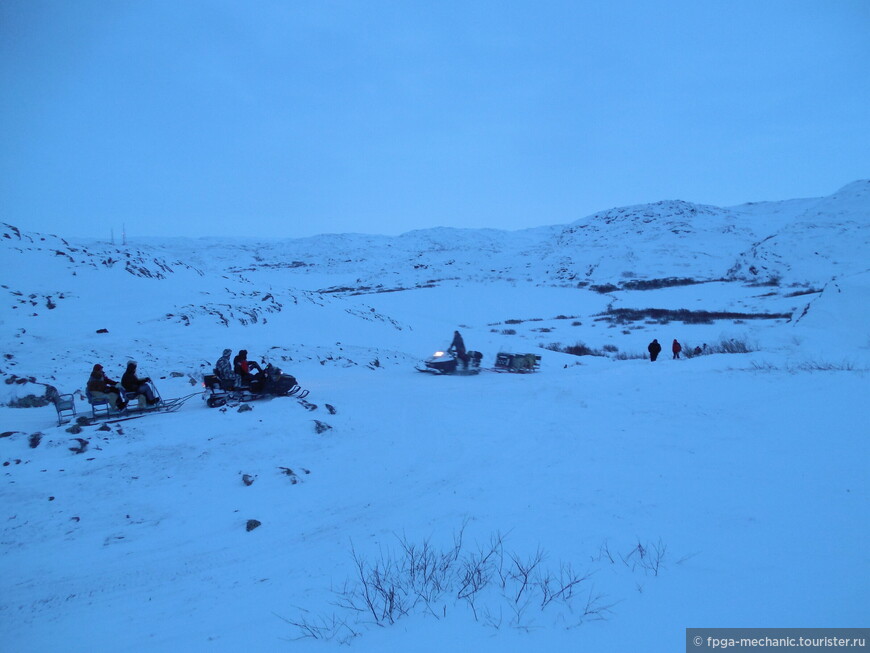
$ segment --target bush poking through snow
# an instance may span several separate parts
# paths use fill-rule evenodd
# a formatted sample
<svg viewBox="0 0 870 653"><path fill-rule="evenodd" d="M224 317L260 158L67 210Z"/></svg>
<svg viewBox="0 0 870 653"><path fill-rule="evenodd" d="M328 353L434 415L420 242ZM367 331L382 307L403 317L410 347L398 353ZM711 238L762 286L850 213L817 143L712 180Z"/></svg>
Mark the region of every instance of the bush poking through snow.
<svg viewBox="0 0 870 653"><path fill-rule="evenodd" d="M785 368L781 368L769 362L762 362L752 361L752 368L754 371L771 372L784 370L791 374L795 374L801 372L820 372L843 371L851 372L856 371L863 372L867 372L868 368L856 368L852 362L844 361L840 363L836 363L815 361L809 361L794 365L789 365Z"/></svg>
<svg viewBox="0 0 870 653"><path fill-rule="evenodd" d="M711 354L743 354L755 351L754 347L748 344L745 340L729 339L723 339L716 343L709 345L705 344L699 348L698 346L686 343L683 344L682 355L686 358L693 358L697 356Z"/></svg>
<svg viewBox="0 0 870 653"><path fill-rule="evenodd" d="M644 353L617 352L613 357L616 360L624 361L627 360L643 360L648 359L648 355Z"/></svg>
<svg viewBox="0 0 870 653"><path fill-rule="evenodd" d="M296 629L296 639L311 638L345 643L360 635L367 625L388 626L406 616L424 614L441 621L456 609L467 609L477 623L494 628L508 627L527 631L543 625L537 622L545 616L569 629L589 621L606 619L615 604L595 588L590 579L598 569L580 569L570 563L548 564L546 553L540 548L526 556L506 550L504 534L494 533L486 544L470 548L464 543L464 527L454 534L452 547L439 548L426 539L419 544L397 535L398 548L382 551L377 559L368 559L351 544L354 575L335 591L337 614L317 615L307 610L295 618L281 618ZM639 541L628 552L613 554L605 546L593 563L619 565L632 573L657 576L662 569L667 547L661 542L646 546Z"/></svg>
<svg viewBox="0 0 870 653"><path fill-rule="evenodd" d="M589 347L582 342L577 342L575 345L563 346L559 343L552 343L544 347L547 349L553 351L579 356L605 356L605 353L601 350L593 349Z"/></svg>

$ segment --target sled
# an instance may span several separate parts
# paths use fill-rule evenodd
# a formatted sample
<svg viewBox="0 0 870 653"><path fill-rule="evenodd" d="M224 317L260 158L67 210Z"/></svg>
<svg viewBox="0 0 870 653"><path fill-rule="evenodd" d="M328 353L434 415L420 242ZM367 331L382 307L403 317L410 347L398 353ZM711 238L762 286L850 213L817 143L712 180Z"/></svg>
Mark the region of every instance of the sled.
<svg viewBox="0 0 870 653"><path fill-rule="evenodd" d="M55 394L53 402L57 412L58 426L71 421L77 416L77 413L73 394Z"/></svg>
<svg viewBox="0 0 870 653"><path fill-rule="evenodd" d="M148 406L144 401L139 401L140 393L127 393L120 387L122 400L128 402L124 409L119 409L110 403L109 398L93 396L86 388L85 394L92 411L92 418L80 417L76 420L80 423L101 421L111 423L133 419L151 414L176 412L189 398L201 395L200 391L183 397L168 399L162 399L155 385L151 383L157 403ZM55 404L58 414L59 425L70 421L76 414L73 395L58 395Z"/></svg>
<svg viewBox="0 0 870 653"><path fill-rule="evenodd" d="M494 369L496 371L518 373L527 373L537 371L540 367L541 355L530 353L519 354L502 352L497 354Z"/></svg>

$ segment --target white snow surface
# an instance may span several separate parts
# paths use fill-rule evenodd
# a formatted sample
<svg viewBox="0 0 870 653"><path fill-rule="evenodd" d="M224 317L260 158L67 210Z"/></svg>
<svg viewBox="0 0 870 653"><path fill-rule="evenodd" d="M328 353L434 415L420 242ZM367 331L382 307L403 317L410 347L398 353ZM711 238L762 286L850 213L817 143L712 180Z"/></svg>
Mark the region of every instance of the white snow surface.
<svg viewBox="0 0 870 653"><path fill-rule="evenodd" d="M327 651L347 645L358 651L683 651L686 627L865 627L870 601L867 393L870 360L870 182L860 180L827 198L717 208L675 201L609 210L567 225L516 232L432 229L392 238L348 233L292 241L160 240L117 246L0 226L0 331L3 343L0 392L0 629L3 651ZM75 395L79 415L91 415L81 392L95 362L117 380L131 357L168 398L192 395L179 411L119 422L58 427L54 407L18 408L11 405L50 386ZM206 407L200 383L225 347L247 350L295 375L311 395L250 402L250 411ZM542 366L536 373L436 377L414 371L415 363L447 345L456 328L490 369L498 351L538 353ZM746 344L747 353L712 353L673 361L669 345L675 337L688 349ZM407 563L429 551L443 564L427 583ZM391 611L382 607L372 574L377 568L396 601ZM580 343L602 355L577 357L551 349ZM655 364L643 357L653 337L665 349Z"/></svg>

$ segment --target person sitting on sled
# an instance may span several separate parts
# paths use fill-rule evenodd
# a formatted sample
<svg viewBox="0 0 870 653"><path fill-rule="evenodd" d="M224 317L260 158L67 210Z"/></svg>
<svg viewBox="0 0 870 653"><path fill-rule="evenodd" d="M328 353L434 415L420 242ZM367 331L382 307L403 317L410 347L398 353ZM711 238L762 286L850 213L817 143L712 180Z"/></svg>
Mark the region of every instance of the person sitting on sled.
<svg viewBox="0 0 870 653"><path fill-rule="evenodd" d="M86 386L92 398L97 399L103 399L107 400L110 406L114 406L118 410L122 410L126 407L127 403L122 397L121 390L118 386L117 381L112 380L107 377L104 372L101 364L95 364Z"/></svg>
<svg viewBox="0 0 870 653"><path fill-rule="evenodd" d="M455 352L456 356L463 362L463 367L467 369L469 359L464 342L461 335L458 331L454 331L453 341L447 351L450 352Z"/></svg>
<svg viewBox="0 0 870 653"><path fill-rule="evenodd" d="M148 406L155 406L159 401L152 386L150 377L145 377L141 378L137 376L137 362L132 360L127 363L126 370L122 377L121 384L127 394L131 396L134 395L144 396Z"/></svg>
<svg viewBox="0 0 870 653"><path fill-rule="evenodd" d="M247 350L240 350L238 354L233 361L233 372L240 377L242 385L249 386L253 392L257 392L261 391L263 386L263 371L259 364L255 361L247 361ZM251 371L256 369L256 375Z"/></svg>

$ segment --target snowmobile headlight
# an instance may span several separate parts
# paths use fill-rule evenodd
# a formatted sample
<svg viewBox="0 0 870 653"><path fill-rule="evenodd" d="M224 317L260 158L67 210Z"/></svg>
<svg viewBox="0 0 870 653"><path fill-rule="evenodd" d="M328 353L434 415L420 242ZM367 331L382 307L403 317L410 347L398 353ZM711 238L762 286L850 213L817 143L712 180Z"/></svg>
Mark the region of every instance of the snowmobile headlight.
<svg viewBox="0 0 870 653"><path fill-rule="evenodd" d="M434 357L441 357L445 355L443 351L437 351L434 353Z"/></svg>

